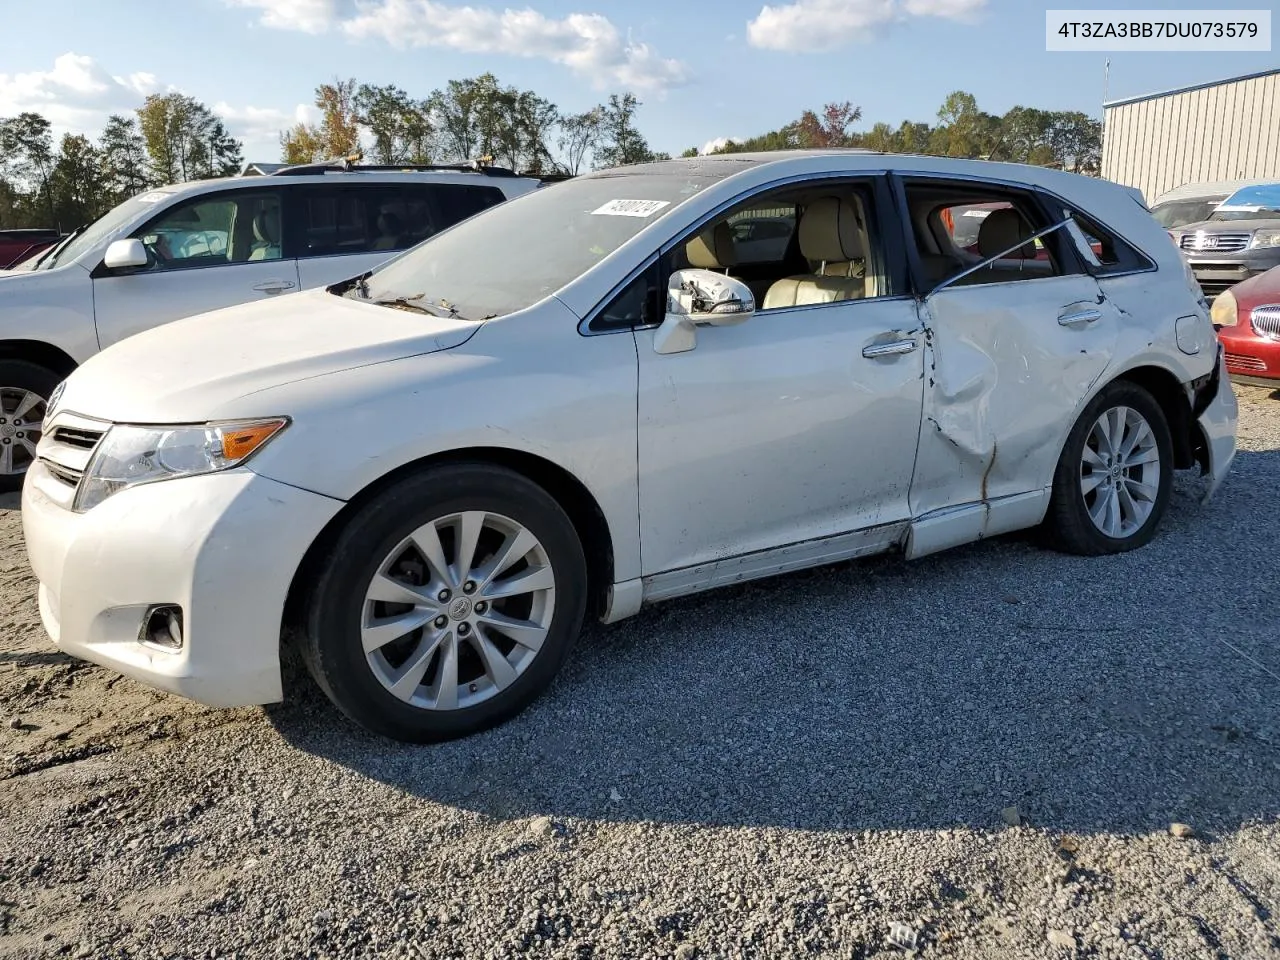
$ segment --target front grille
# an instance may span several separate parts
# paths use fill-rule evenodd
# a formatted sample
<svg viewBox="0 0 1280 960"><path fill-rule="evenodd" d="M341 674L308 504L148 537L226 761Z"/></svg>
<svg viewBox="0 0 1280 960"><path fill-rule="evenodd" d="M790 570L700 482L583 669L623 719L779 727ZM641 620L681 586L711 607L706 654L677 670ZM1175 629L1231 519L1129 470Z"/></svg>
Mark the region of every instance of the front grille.
<svg viewBox="0 0 1280 960"><path fill-rule="evenodd" d="M1235 281L1225 280L1206 280L1202 279L1198 281L1201 289L1206 298L1211 300L1235 285Z"/></svg>
<svg viewBox="0 0 1280 960"><path fill-rule="evenodd" d="M1183 250L1199 252L1234 252L1246 249L1249 243L1250 237L1249 233L1207 233L1200 230L1195 233L1185 234L1181 237L1180 246Z"/></svg>
<svg viewBox="0 0 1280 960"><path fill-rule="evenodd" d="M1226 363L1229 368L1259 372L1266 371L1267 368L1265 363L1255 358L1231 353L1224 353Z"/></svg>
<svg viewBox="0 0 1280 960"><path fill-rule="evenodd" d="M1256 307L1251 311L1250 322L1255 332L1264 337L1280 340L1280 304L1268 304Z"/></svg>
<svg viewBox="0 0 1280 960"><path fill-rule="evenodd" d="M90 450L94 449L101 438L103 431L66 426L57 426L51 434L55 442L61 443L74 447Z"/></svg>
<svg viewBox="0 0 1280 960"><path fill-rule="evenodd" d="M108 424L73 414L58 413L46 430L37 449L38 458L52 476L61 484L74 490L78 485L97 446L106 432Z"/></svg>

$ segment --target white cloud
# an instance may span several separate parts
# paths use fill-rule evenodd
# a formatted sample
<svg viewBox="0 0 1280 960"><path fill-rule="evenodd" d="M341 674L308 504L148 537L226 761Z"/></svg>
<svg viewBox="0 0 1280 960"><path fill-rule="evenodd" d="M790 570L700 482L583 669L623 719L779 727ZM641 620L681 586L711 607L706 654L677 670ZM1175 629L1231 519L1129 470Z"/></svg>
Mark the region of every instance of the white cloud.
<svg viewBox="0 0 1280 960"><path fill-rule="evenodd" d="M929 16L963 20L985 8L987 0L795 0L790 4L763 7L758 15L747 24L748 42L759 48L798 52L830 50L856 41L873 39L878 28L890 23L916 17Z"/></svg>
<svg viewBox="0 0 1280 960"><path fill-rule="evenodd" d="M678 60L665 58L647 44L631 38L602 13L572 13L557 19L530 8L501 10L426 0L225 0L232 5L262 10L260 21L264 26L318 33L336 28L352 39L378 39L398 48L439 47L463 52L539 58L568 67L597 85L660 92L688 81L688 67Z"/></svg>
<svg viewBox="0 0 1280 960"><path fill-rule="evenodd" d="M226 0L234 6L261 10L260 21L264 26L281 29L292 29L314 34L325 32L338 17L337 0Z"/></svg>
<svg viewBox="0 0 1280 960"><path fill-rule="evenodd" d="M116 76L91 57L69 52L56 57L51 70L0 75L0 117L9 117L27 111L40 113L50 121L55 140L65 133L83 134L96 139L108 116L113 113L132 115L149 94L177 90L175 86L163 84L153 73L137 72ZM249 106L237 107L219 101L211 107L224 120L231 135L245 142L245 155L251 159L274 159L279 151L279 133L299 122L316 122L318 111L308 104L298 104L292 112L274 108Z"/></svg>
<svg viewBox="0 0 1280 960"><path fill-rule="evenodd" d="M91 57L68 52L56 58L51 70L0 75L0 116L9 116L26 111L40 112L60 131L72 130L78 132L87 125L100 124L110 112L135 108L147 93L154 92L158 86L155 76L145 73L135 73L125 77L114 77Z"/></svg>
<svg viewBox="0 0 1280 960"><path fill-rule="evenodd" d="M741 138L729 137L719 137L708 141L699 148L699 155L708 155L717 150L721 149L730 143Z"/></svg>
<svg viewBox="0 0 1280 960"><path fill-rule="evenodd" d="M258 107L254 106L236 107L221 101L212 105L213 112L223 119L231 134L249 144L255 144L278 141L279 134L299 123L315 123L318 119L318 110L307 104L298 104L292 112L269 107ZM264 159L258 156L250 159Z"/></svg>

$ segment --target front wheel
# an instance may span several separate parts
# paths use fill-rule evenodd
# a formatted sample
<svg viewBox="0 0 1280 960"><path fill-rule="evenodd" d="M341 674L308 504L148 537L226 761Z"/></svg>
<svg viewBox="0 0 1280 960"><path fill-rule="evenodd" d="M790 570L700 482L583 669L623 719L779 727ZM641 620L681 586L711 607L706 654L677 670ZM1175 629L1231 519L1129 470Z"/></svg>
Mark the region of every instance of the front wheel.
<svg viewBox="0 0 1280 960"><path fill-rule="evenodd" d="M434 468L389 487L355 514L333 542L328 561L310 590L302 652L311 674L333 702L352 719L376 733L405 741L426 742L457 738L492 726L514 716L546 688L567 656L584 618L587 576L583 550L570 519L548 493L515 472L487 464L459 464Z"/></svg>
<svg viewBox="0 0 1280 960"><path fill-rule="evenodd" d="M1070 433L1056 470L1046 526L1051 544L1064 551L1084 555L1099 555L1136 549L1150 541L1167 506L1171 491L1173 463L1171 434L1165 414L1150 393L1136 384L1120 380L1106 387L1088 405Z"/></svg>
<svg viewBox="0 0 1280 960"><path fill-rule="evenodd" d="M42 434L47 400L61 378L56 373L36 364L21 360L0 360L0 493L9 493L21 488L26 472L36 458L36 448Z"/></svg>

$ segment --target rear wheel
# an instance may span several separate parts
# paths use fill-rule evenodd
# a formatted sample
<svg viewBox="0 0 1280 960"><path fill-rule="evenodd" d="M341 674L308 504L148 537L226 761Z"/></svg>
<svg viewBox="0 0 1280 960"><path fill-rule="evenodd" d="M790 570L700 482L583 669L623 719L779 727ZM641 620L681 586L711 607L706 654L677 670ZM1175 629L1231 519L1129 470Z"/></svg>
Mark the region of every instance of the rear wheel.
<svg viewBox="0 0 1280 960"><path fill-rule="evenodd" d="M391 486L357 513L338 536L326 564L310 591L302 650L309 669L322 689L349 717L376 733L402 740L427 742L467 735L511 718L545 689L565 659L582 625L586 596L586 566L572 522L545 491L514 472L484 463L439 467Z"/></svg>
<svg viewBox="0 0 1280 960"><path fill-rule="evenodd" d="M1167 506L1171 490L1173 463L1171 434L1164 412L1148 391L1135 384L1120 380L1106 387L1089 404L1071 431L1058 463L1046 525L1052 544L1063 551L1087 555L1098 555L1136 549L1150 541Z"/></svg>
<svg viewBox="0 0 1280 960"><path fill-rule="evenodd" d="M0 494L20 490L26 472L36 457L36 446L42 434L47 400L61 378L58 374L36 364L20 360L0 360Z"/></svg>

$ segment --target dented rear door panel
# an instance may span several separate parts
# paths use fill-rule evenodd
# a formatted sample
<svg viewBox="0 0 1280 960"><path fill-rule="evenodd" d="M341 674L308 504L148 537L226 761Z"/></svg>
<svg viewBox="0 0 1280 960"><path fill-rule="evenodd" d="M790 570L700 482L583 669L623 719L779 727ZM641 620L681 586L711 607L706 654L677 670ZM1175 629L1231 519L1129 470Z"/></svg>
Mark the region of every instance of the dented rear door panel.
<svg viewBox="0 0 1280 960"><path fill-rule="evenodd" d="M1077 411L1112 361L1119 331L1119 315L1092 277L1079 275L951 287L935 295L919 308L926 335L924 418L911 497L914 516L945 508L1040 490L1050 484L1060 451Z"/></svg>

